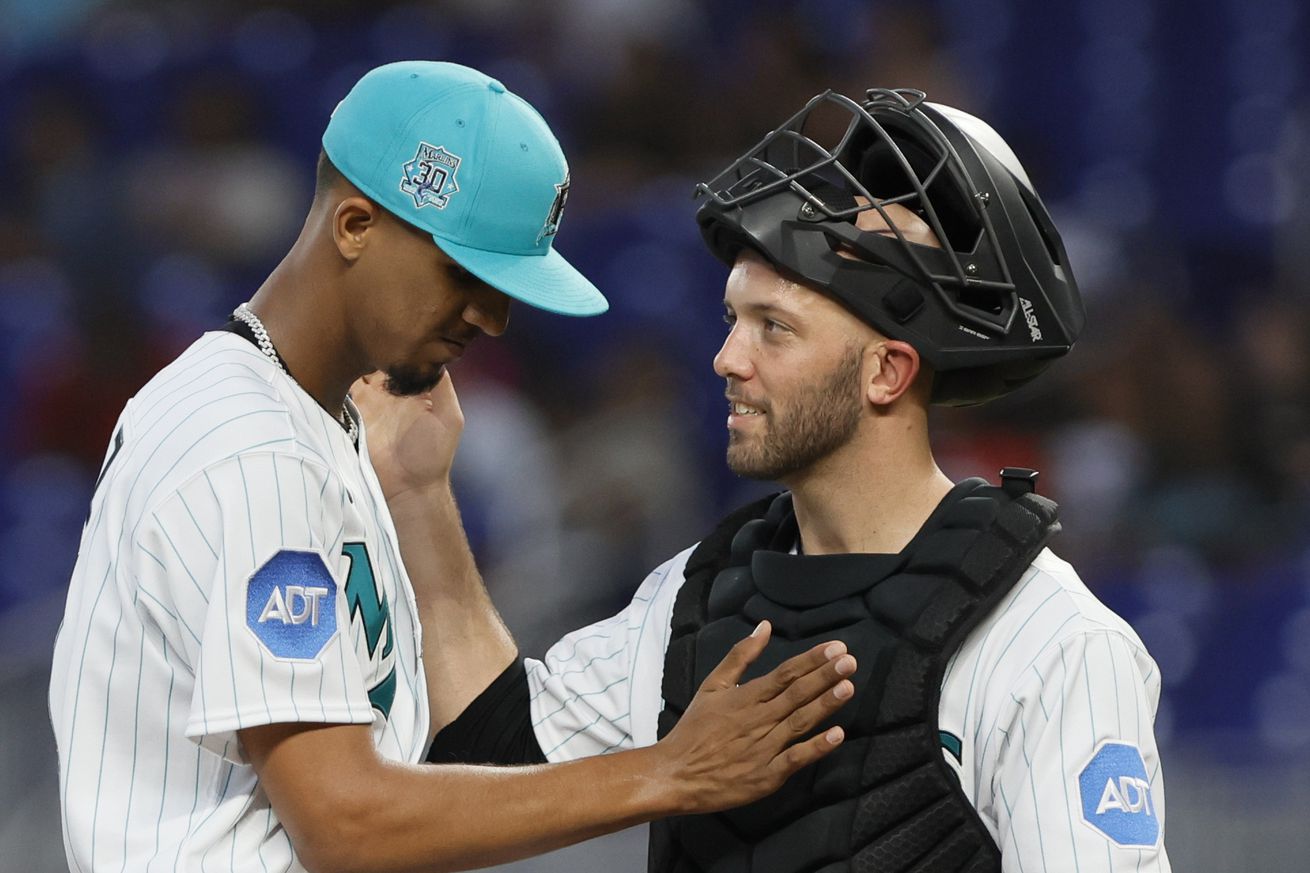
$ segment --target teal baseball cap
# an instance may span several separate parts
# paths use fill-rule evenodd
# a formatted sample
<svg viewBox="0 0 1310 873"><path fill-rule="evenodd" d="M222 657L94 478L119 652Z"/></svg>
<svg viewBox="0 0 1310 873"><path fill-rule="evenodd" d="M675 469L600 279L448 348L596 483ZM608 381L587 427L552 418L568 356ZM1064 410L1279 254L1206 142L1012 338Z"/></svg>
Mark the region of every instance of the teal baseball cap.
<svg viewBox="0 0 1310 873"><path fill-rule="evenodd" d="M569 170L560 145L539 112L496 80L470 68L448 62L410 61L386 64L367 72L336 107L323 135L322 148L335 167L364 194L407 223L429 233L443 251L470 273L511 297L538 308L565 315L586 316L604 313L609 305L600 291L553 248L569 190Z"/></svg>

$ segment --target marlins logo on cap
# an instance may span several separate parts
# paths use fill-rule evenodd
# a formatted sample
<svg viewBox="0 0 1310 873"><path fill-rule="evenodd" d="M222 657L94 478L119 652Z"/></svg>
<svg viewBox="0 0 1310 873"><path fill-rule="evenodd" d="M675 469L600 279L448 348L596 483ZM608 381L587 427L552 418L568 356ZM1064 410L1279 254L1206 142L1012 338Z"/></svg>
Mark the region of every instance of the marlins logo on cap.
<svg viewBox="0 0 1310 873"><path fill-rule="evenodd" d="M537 238L538 246L544 238L554 236L558 231L569 192L570 182L570 177L566 174L563 182L555 185L556 195L548 213L546 220Z"/></svg>

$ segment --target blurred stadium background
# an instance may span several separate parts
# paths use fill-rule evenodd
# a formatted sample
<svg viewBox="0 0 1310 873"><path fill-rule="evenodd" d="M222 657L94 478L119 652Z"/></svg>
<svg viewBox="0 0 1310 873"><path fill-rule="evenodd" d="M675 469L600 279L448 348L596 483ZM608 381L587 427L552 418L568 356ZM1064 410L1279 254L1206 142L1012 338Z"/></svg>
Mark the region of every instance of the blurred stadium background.
<svg viewBox="0 0 1310 873"><path fill-rule="evenodd" d="M455 373L468 420L457 473L464 514L492 592L527 653L621 606L648 569L695 539L711 519L759 490L723 470L723 400L709 361L721 337L722 268L703 251L692 221L691 189L823 87L911 86L987 118L1015 145L1063 231L1089 308L1089 330L1074 354L1035 386L987 409L941 414L935 426L950 473L993 475L1004 463L1036 467L1065 514L1057 544L1097 593L1138 627L1166 678L1158 725L1168 785L1168 844L1176 871L1303 872L1310 868L1310 280L1310 15L1299 0L931 0L715 0L470 0L418 3L0 0L0 380L9 386L0 432L0 871L64 870L46 699L48 660L91 486L121 404L164 362L248 297L294 237L310 196L318 136L334 104L369 66L405 58L450 59L482 68L536 104L565 142L574 184L558 246L611 297L608 317L575 321L517 308L507 339L478 346ZM644 869L642 835L634 831L513 868L520 872Z"/></svg>

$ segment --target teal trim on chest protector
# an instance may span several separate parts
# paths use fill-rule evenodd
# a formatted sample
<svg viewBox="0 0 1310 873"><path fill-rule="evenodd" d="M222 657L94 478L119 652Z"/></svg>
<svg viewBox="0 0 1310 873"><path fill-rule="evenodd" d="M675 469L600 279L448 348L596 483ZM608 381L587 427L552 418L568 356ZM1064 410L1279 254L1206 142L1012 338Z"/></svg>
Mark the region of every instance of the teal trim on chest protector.
<svg viewBox="0 0 1310 873"><path fill-rule="evenodd" d="M941 730L939 733L939 741L943 749L950 753L958 763L963 764L962 754L963 750L962 742L961 738L948 731Z"/></svg>

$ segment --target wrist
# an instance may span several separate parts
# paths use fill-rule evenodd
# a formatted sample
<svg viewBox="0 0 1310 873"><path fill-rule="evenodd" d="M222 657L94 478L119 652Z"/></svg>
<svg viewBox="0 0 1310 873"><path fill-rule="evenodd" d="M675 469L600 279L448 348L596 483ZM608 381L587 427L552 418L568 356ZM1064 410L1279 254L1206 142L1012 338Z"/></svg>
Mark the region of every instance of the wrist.
<svg viewBox="0 0 1310 873"><path fill-rule="evenodd" d="M408 516L430 517L433 512L448 508L453 509L455 503L453 489L448 475L439 480L419 486L414 486L383 494L393 519L397 521Z"/></svg>
<svg viewBox="0 0 1310 873"><path fill-rule="evenodd" d="M643 786L643 806L649 810L653 819L688 814L694 811L694 805L684 779L679 778L678 768L665 743L661 741L653 745L632 750L623 754L629 756L635 765Z"/></svg>

